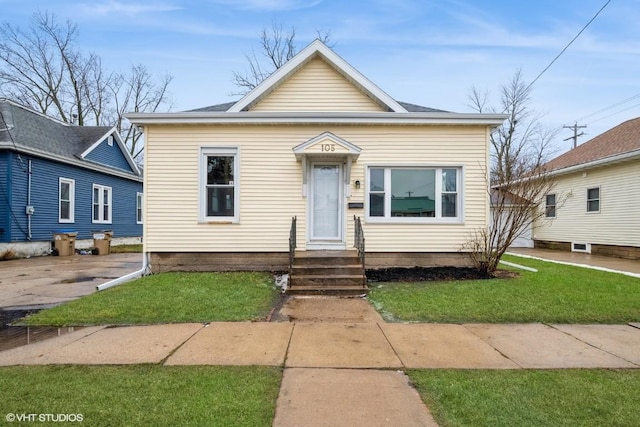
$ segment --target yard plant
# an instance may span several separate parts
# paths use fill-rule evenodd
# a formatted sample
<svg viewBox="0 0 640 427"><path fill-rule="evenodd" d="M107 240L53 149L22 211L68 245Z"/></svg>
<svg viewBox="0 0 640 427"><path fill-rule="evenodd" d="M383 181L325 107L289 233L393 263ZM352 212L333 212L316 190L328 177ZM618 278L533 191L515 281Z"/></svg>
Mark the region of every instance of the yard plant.
<svg viewBox="0 0 640 427"><path fill-rule="evenodd" d="M371 284L369 299L388 320L426 322L462 323L527 323L536 322L559 323L598 323L613 324L640 321L640 279L619 274L505 255L505 260L536 268L538 273L514 269L518 277L510 278L471 281L415 282Z"/></svg>
<svg viewBox="0 0 640 427"><path fill-rule="evenodd" d="M164 273L141 278L104 291L98 292L70 302L35 314L24 321L27 325L66 326L116 324L150 324L225 321L245 321L265 318L270 311L277 293L272 276L266 273L228 272L226 273Z"/></svg>

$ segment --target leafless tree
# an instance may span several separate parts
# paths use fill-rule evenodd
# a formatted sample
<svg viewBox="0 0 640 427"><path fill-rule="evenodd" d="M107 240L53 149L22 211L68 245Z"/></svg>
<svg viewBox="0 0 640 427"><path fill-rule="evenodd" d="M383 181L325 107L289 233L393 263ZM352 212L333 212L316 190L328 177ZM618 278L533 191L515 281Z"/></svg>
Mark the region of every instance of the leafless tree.
<svg viewBox="0 0 640 427"><path fill-rule="evenodd" d="M259 55L253 50L251 54L245 55L248 63L248 69L244 73L236 72L233 73L233 83L241 90L233 95L244 95L253 89L269 76L297 54L298 50L295 42L296 30L292 27L289 31L285 31L280 23L273 21L270 28L263 27L260 33L260 44ZM324 43L329 43L331 36L330 31L324 31L316 30L317 38Z"/></svg>
<svg viewBox="0 0 640 427"><path fill-rule="evenodd" d="M103 65L100 57L92 53L86 54L80 51L76 43L78 36L77 26L68 20L63 24L59 23L54 15L47 12L34 13L29 29L24 30L5 22L0 25L0 95L14 100L35 110L66 122L80 125L117 126L132 156L138 156L142 150L140 135L122 116L126 111L139 111L152 112L170 105L167 90L172 78L166 75L157 81L142 65L132 66L128 72L107 71Z"/></svg>
<svg viewBox="0 0 640 427"><path fill-rule="evenodd" d="M489 107L488 93L472 88L469 98L473 109L479 112L506 113L508 116L503 125L494 130L490 136L491 154L490 169L486 174L491 211L488 227L475 230L462 247L469 253L475 266L480 269L489 273L495 272L501 257L518 237L537 220L547 217L545 210L546 197L554 187L554 178L544 169L544 163L551 154L551 143L557 132L544 127L540 122L541 116L531 109L530 98L531 88L524 83L520 70L506 83L499 87L500 96L498 108ZM559 195L554 204L556 209L561 207L562 201Z"/></svg>
<svg viewBox="0 0 640 427"><path fill-rule="evenodd" d="M165 75L157 82L143 65L131 66L128 74L116 74L109 80L108 89L114 104L114 108L112 120L120 131L122 138L126 141L131 154L136 159L144 149L140 141L142 134L137 127L133 126L123 117L126 112L155 112L162 106L171 105L166 93L173 76Z"/></svg>

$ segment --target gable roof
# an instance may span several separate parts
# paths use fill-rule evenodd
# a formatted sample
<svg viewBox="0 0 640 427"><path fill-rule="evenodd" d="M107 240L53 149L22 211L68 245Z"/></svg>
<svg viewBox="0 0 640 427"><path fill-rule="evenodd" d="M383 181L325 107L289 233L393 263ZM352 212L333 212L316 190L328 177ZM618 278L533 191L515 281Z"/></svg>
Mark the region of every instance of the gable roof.
<svg viewBox="0 0 640 427"><path fill-rule="evenodd" d="M130 112L124 116L133 124L139 125L172 124L246 124L273 125L312 124L331 125L335 124L366 125L466 125L494 127L500 126L509 115L503 114L469 113L457 113L396 101L379 88L320 41L315 40L241 99L235 102L213 105L183 112L153 113ZM382 107L380 111L262 111L250 109L278 88L303 66L318 58L325 62L334 70L370 99Z"/></svg>
<svg viewBox="0 0 640 427"><path fill-rule="evenodd" d="M548 171L558 171L571 168L571 170L585 168L600 164L606 164L616 162L628 157L632 157L636 155L640 156L640 117L638 118L629 120L605 132L546 163L544 167Z"/></svg>
<svg viewBox="0 0 640 427"><path fill-rule="evenodd" d="M329 48L320 40L316 39L268 77L230 108L228 112L237 112L249 110L254 105L264 98L297 71L314 58L320 57L339 73L387 111L398 112L406 112L406 109Z"/></svg>
<svg viewBox="0 0 640 427"><path fill-rule="evenodd" d="M104 126L78 126L70 125L37 112L7 99L0 99L0 148L8 147L18 151L38 155L92 169L129 178L139 178L139 171L115 128ZM109 135L113 135L134 173L102 164L97 164L84 158Z"/></svg>
<svg viewBox="0 0 640 427"><path fill-rule="evenodd" d="M237 101L213 105L190 110L185 111L187 112L223 112L228 111L231 107L237 103ZM449 113L448 111L427 107L409 103L399 101L395 101L399 104L408 112L428 112Z"/></svg>

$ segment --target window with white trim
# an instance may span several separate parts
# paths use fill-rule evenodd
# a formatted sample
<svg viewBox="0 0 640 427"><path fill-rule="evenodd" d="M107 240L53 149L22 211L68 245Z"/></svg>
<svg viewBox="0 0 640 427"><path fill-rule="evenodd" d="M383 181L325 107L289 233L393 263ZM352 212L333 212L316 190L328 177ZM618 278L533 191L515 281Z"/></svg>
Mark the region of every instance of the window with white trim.
<svg viewBox="0 0 640 427"><path fill-rule="evenodd" d="M138 224L142 224L143 222L143 193L137 192L136 197L136 223Z"/></svg>
<svg viewBox="0 0 640 427"><path fill-rule="evenodd" d="M97 184L93 184L92 205L92 223L99 223L112 224L112 188L110 187Z"/></svg>
<svg viewBox="0 0 640 427"><path fill-rule="evenodd" d="M238 184L239 180L238 167L238 148L203 148L201 162L201 218L206 221L238 221Z"/></svg>
<svg viewBox="0 0 640 427"><path fill-rule="evenodd" d="M407 167L368 167L368 203L367 216L369 220L384 219L401 222L414 221L422 222L457 221L461 220L461 168L451 167L430 167L411 166Z"/></svg>
<svg viewBox="0 0 640 427"><path fill-rule="evenodd" d="M587 213L595 213L600 212L600 187L593 188L587 188Z"/></svg>
<svg viewBox="0 0 640 427"><path fill-rule="evenodd" d="M547 194L545 198L545 217L550 218L555 218L556 216L556 194Z"/></svg>
<svg viewBox="0 0 640 427"><path fill-rule="evenodd" d="M61 177L59 179L59 223L74 223L75 205L75 180Z"/></svg>

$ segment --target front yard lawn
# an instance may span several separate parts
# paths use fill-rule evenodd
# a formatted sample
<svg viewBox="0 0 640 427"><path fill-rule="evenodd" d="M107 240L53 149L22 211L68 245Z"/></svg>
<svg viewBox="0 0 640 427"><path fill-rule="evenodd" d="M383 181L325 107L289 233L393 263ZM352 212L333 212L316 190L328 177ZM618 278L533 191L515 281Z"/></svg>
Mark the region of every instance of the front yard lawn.
<svg viewBox="0 0 640 427"><path fill-rule="evenodd" d="M128 366L32 366L0 368L0 399L2 410L2 419L8 421L6 425L28 425L33 424L54 425L58 422L64 425L115 426L271 426L275 413L275 406L281 378L281 369L269 367L168 367L149 365ZM26 423L18 422L19 415L36 414L36 418ZM50 414L58 417L58 421L52 419L47 423L40 422L38 416ZM75 417L68 423L60 418L59 414Z"/></svg>
<svg viewBox="0 0 640 427"><path fill-rule="evenodd" d="M637 395L630 390L640 390L640 370L508 370L504 371L470 370L423 370L406 372L440 426L489 426L493 427L540 426L625 426L634 427L640 425L640 416L637 409Z"/></svg>
<svg viewBox="0 0 640 427"><path fill-rule="evenodd" d="M266 318L278 294L272 276L266 273L232 273L165 273L144 277L107 290L98 292L56 307L42 311L24 319L26 325L67 326L113 324L150 324L225 321L243 321Z"/></svg>
<svg viewBox="0 0 640 427"><path fill-rule="evenodd" d="M520 276L510 279L500 279L461 281L370 284L369 299L387 320L426 322L461 323L528 323L533 322L556 323L605 323L614 324L640 320L640 279L618 274L510 256L504 256L504 260L539 269L537 273L513 269Z"/></svg>

